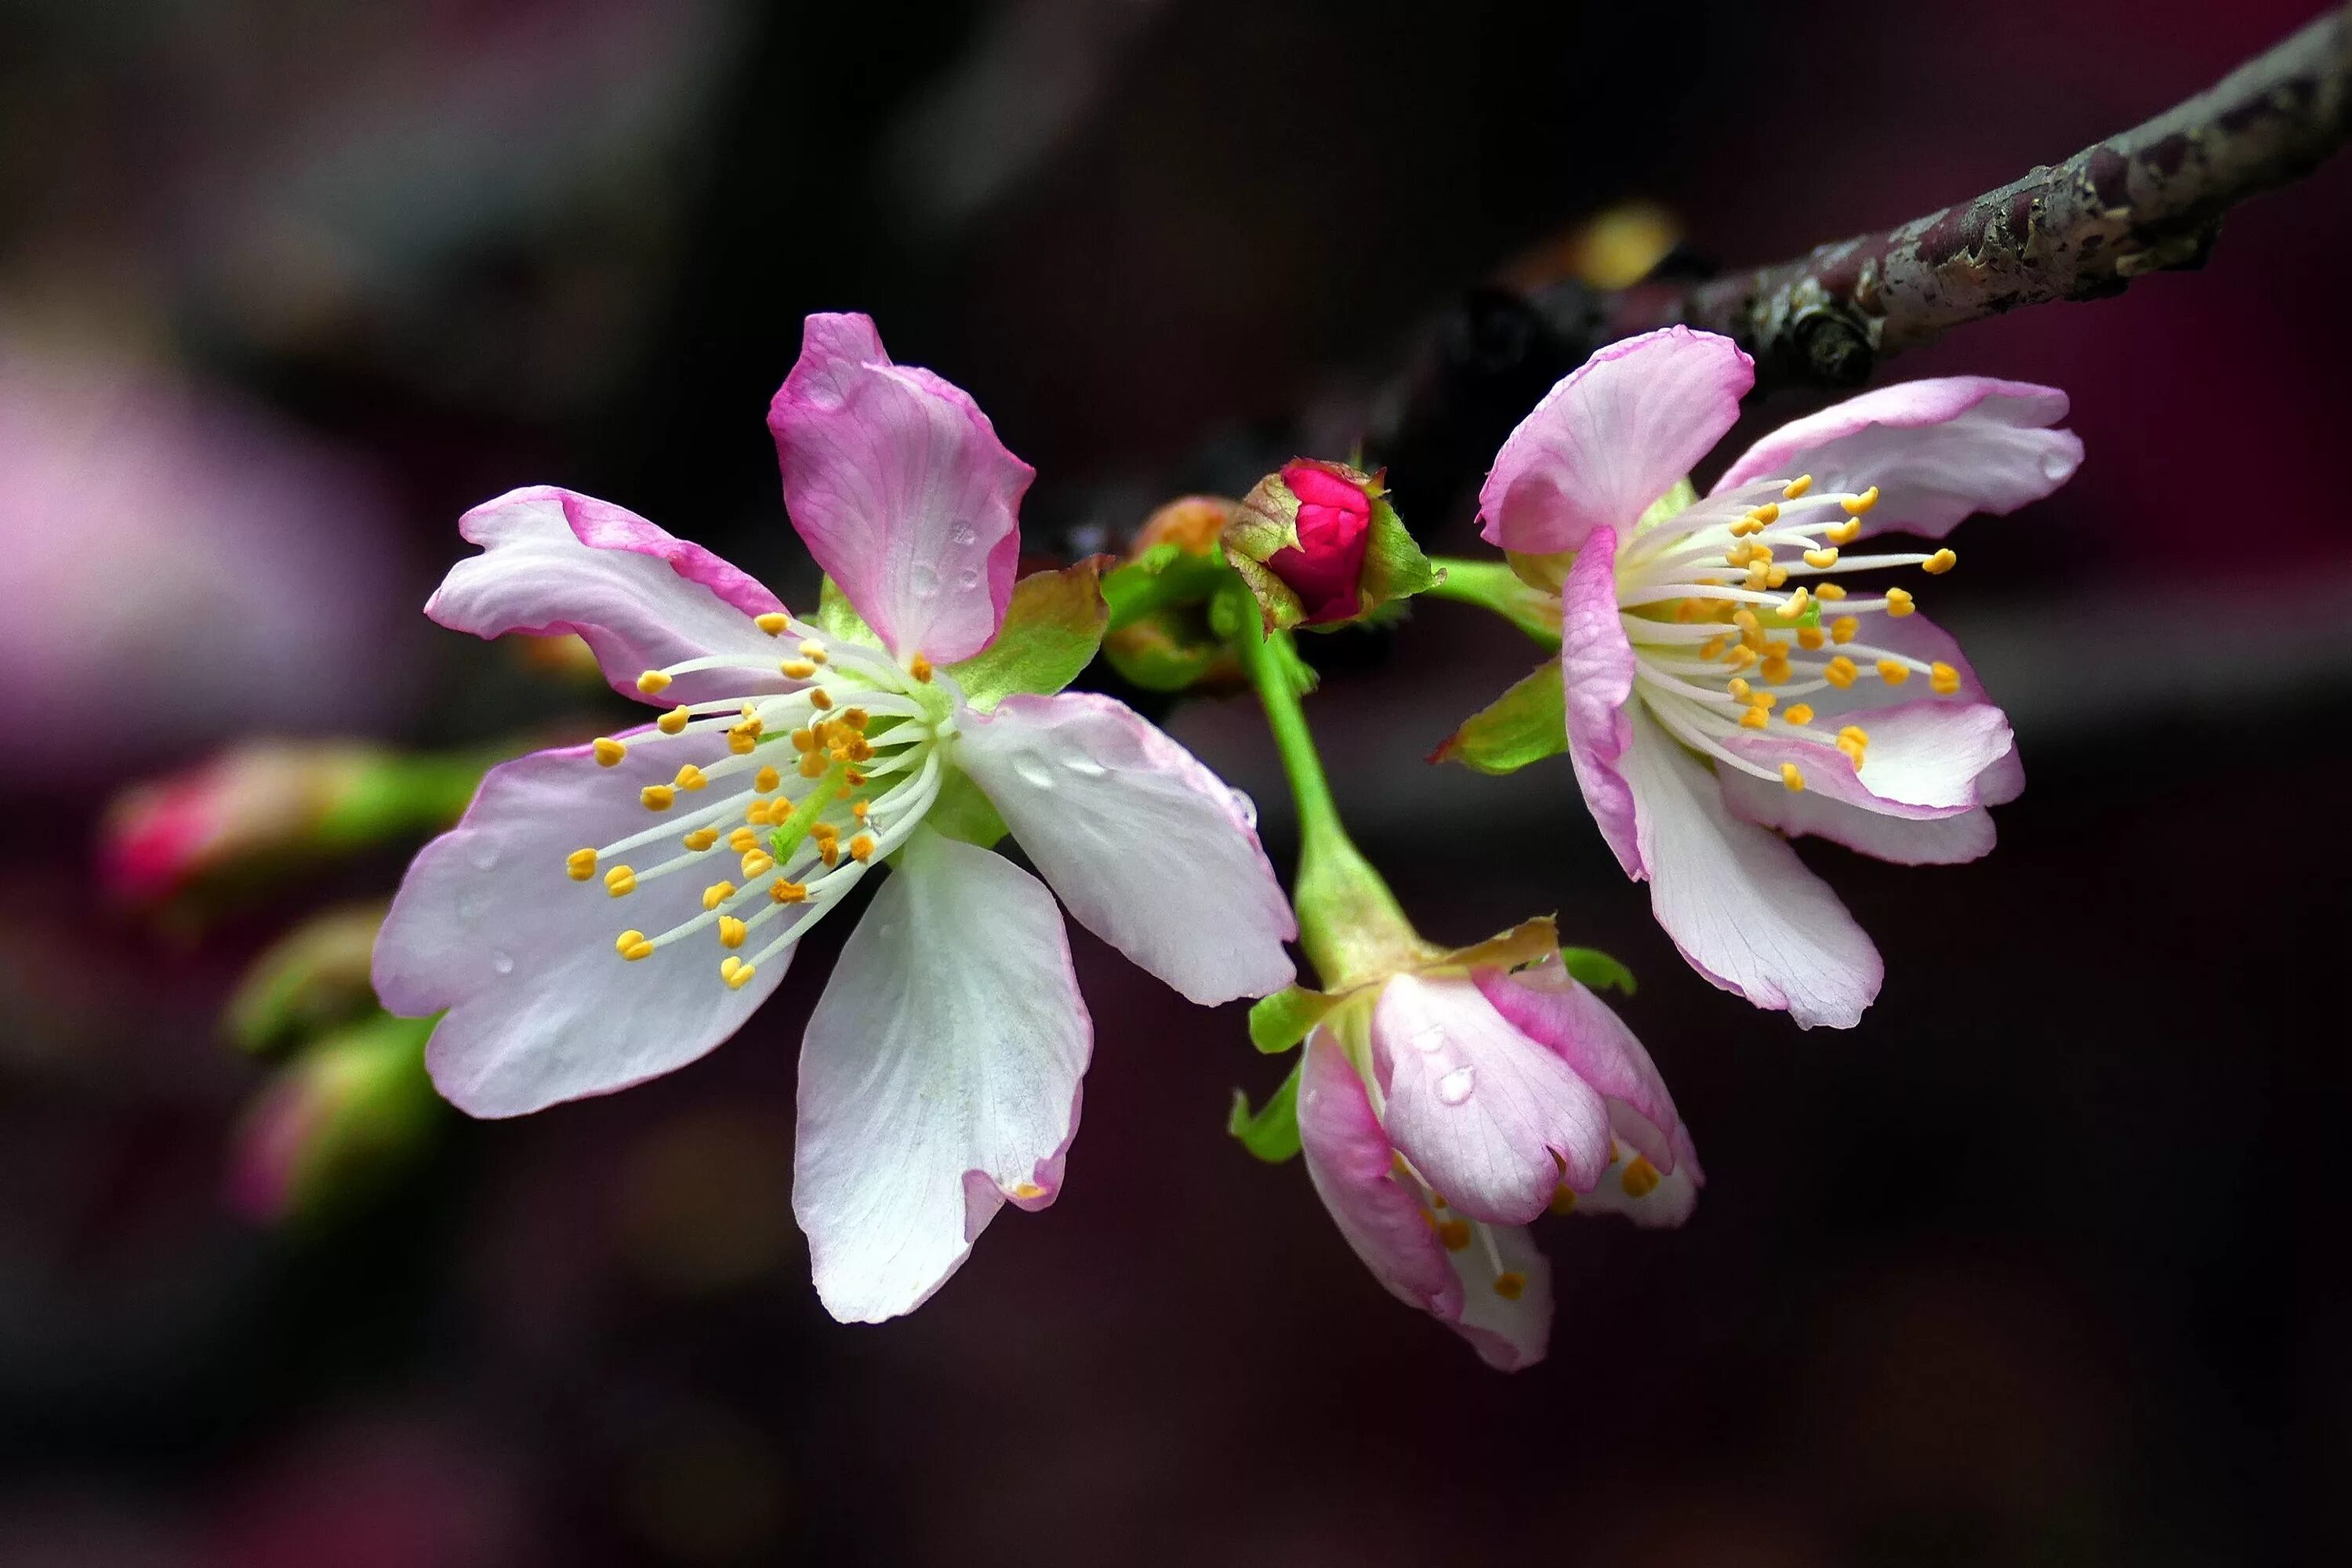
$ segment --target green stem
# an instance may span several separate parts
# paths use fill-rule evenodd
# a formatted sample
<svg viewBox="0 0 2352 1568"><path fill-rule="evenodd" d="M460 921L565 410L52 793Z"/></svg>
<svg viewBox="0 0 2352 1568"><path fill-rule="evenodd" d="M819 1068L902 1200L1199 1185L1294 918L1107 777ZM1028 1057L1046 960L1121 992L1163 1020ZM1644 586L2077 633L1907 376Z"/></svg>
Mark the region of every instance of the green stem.
<svg viewBox="0 0 2352 1568"><path fill-rule="evenodd" d="M797 804L785 821L772 829L770 836L772 857L781 868L811 830L821 812L847 791L848 763L837 759Z"/></svg>
<svg viewBox="0 0 2352 1568"><path fill-rule="evenodd" d="M1507 619L1537 641L1556 649L1560 641L1558 596L1548 595L1524 583L1506 562L1433 557L1430 564L1440 569L1440 580L1423 592L1424 596L1476 605Z"/></svg>
<svg viewBox="0 0 2352 1568"><path fill-rule="evenodd" d="M1301 843L1294 895L1304 948L1328 989L1339 989L1413 961L1425 949L1390 889L1348 836L1289 670L1297 659L1288 632L1264 634L1257 605L1244 592L1227 599L1225 616L1236 624L1229 639L1256 689L1297 805Z"/></svg>

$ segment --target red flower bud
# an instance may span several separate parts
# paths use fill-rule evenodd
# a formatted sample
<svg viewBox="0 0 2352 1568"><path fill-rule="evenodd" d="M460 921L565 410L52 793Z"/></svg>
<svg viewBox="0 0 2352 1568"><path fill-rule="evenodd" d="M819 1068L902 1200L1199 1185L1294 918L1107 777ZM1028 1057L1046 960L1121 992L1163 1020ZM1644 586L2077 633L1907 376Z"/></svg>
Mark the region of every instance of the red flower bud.
<svg viewBox="0 0 2352 1568"><path fill-rule="evenodd" d="M1265 562L1265 566L1298 596L1306 611L1303 625L1349 620L1361 609L1360 582L1371 523L1371 500L1360 485L1310 459L1295 459L1281 470L1280 479L1298 500L1296 525L1300 546L1276 552Z"/></svg>

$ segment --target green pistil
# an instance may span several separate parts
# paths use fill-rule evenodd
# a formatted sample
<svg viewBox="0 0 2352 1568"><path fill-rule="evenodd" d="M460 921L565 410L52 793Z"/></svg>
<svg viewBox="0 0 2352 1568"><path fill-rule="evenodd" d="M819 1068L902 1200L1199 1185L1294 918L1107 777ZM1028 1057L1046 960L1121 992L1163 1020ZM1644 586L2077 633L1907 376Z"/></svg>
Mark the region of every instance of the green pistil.
<svg viewBox="0 0 2352 1568"><path fill-rule="evenodd" d="M771 853L780 868L786 863L791 854L809 834L823 811L847 792L849 763L845 760L836 760L796 805L785 822L772 828L770 837Z"/></svg>

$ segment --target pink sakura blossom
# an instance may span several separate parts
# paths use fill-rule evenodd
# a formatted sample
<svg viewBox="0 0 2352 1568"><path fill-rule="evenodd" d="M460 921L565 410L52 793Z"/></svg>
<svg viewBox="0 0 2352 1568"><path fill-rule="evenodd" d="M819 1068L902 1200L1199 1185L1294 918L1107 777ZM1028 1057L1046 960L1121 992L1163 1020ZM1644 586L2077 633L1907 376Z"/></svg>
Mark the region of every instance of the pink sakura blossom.
<svg viewBox="0 0 2352 1568"><path fill-rule="evenodd" d="M493 769L463 822L417 857L376 949L375 982L386 1006L410 1016L446 1011L426 1055L435 1083L461 1110L498 1118L626 1087L694 1061L732 1034L777 985L800 938L866 874L895 868L849 939L809 1023L801 1057L794 1202L824 1303L843 1321L877 1321L911 1310L950 1278L1003 1204L1043 1209L1058 1194L1093 1037L1058 910L1045 883L987 847L999 818L1079 921L1190 999L1206 1005L1288 984L1294 921L1241 801L1191 755L1122 704L1094 694L1053 694L1076 670L1040 679L1010 644L1018 503L1032 476L967 395L927 371L893 364L865 316L816 315L770 415L793 524L858 616L797 617L736 567L614 505L553 488L520 489L469 511L460 531L484 552L456 565L426 610L443 625L483 636L572 630L591 645L614 687L667 707L653 725Z"/></svg>
<svg viewBox="0 0 2352 1568"><path fill-rule="evenodd" d="M1570 974L1555 954L1525 969L1437 967L1395 974L1329 1015L1307 1041L1297 1100L1301 1143L1311 1180L1348 1242L1385 1288L1461 1333L1491 1366L1517 1371L1544 1358L1551 1319L1550 1268L1527 1228L1542 1213L1620 1213L1644 1226L1677 1226L1690 1215L1703 1177L1690 1139L1648 1054L1613 1011Z"/></svg>
<svg viewBox="0 0 2352 1568"><path fill-rule="evenodd" d="M2051 493L2074 473L2083 455L2059 390L1981 378L1933 379L1876 389L1780 428L1735 461L1708 496L1670 514L1659 504L1731 426L1754 377L1750 359L1727 339L1676 327L1612 345L1558 384L1507 440L1481 493L1486 538L1521 557L1574 555L1559 583L1568 750L1586 802L1628 876L1651 882L1655 915L1692 965L1719 986L1809 1026L1851 1026L1877 994L1884 964L1865 933L1780 837L1813 834L1899 864L1965 862L1990 850L1995 830L1986 808L2015 797L2023 782L2010 728L1949 637L1927 621L1904 586L1848 591L1835 574L1912 566L1937 575L1956 563L1948 547L1843 553L1863 536L1904 531L1937 541L1971 512L2007 513Z"/></svg>

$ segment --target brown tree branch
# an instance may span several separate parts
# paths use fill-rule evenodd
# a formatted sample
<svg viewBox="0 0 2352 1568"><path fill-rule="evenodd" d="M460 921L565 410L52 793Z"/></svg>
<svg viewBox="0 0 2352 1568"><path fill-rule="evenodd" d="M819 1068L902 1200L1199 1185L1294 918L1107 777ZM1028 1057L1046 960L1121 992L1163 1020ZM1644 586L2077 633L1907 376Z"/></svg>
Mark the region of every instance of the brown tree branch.
<svg viewBox="0 0 2352 1568"><path fill-rule="evenodd" d="M1763 378L1780 384L1854 385L1884 357L1932 341L1954 327L2032 303L2111 296L2146 271L2200 266L2229 206L2307 174L2352 137L2352 5L2330 12L2203 92L2150 121L1969 201L1888 229L1820 247L1801 260L1726 276L1673 293L1640 289L1614 297L1605 310L1610 337L1678 321L1735 337L1756 356Z"/></svg>

